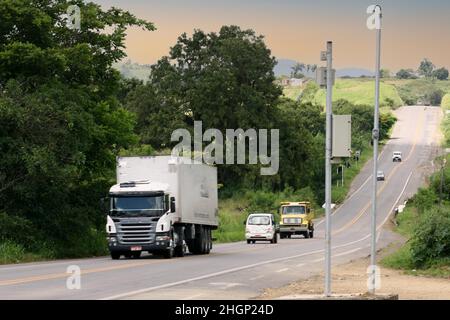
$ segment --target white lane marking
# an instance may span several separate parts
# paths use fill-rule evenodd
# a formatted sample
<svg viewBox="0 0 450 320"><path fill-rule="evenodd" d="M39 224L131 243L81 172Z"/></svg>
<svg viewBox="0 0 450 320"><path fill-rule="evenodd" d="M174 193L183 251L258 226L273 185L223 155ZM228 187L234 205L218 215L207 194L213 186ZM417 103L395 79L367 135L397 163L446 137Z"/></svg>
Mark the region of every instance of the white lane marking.
<svg viewBox="0 0 450 320"><path fill-rule="evenodd" d="M276 273L279 273L284 272L289 270L289 268L282 268L284 269L277 270Z"/></svg>
<svg viewBox="0 0 450 320"><path fill-rule="evenodd" d="M297 264L296 267L301 267L305 265L304 263L299 263L301 264Z"/></svg>
<svg viewBox="0 0 450 320"><path fill-rule="evenodd" d="M345 200L345 202L349 201L352 197L358 193L367 183L368 182L369 182L372 175L370 175L362 185L354 192L352 194L349 198ZM336 209L331 215L332 216L334 216L342 207L344 203ZM322 220L317 223L316 222L316 227L323 223L325 220L326 219L322 219Z"/></svg>
<svg viewBox="0 0 450 320"><path fill-rule="evenodd" d="M413 173L413 171L411 171L403 188L401 192L396 200L393 205L388 214L383 221L377 228L378 231L387 221L391 215L395 208L395 207L405 191L408 185ZM381 234L381 230L376 240L378 242L379 239Z"/></svg>
<svg viewBox="0 0 450 320"><path fill-rule="evenodd" d="M171 287L191 282L205 279L226 274L248 269L276 262L285 261L306 256L324 252L323 248L322 250L318 250L307 253L286 257L274 259L252 264L234 268L225 270L218 272L205 275L188 279L156 286L133 291L104 298L99 300L113 300L148 292L164 288ZM360 239L337 246L336 246L331 249L335 249L349 246L356 243L363 241L369 238L372 234L369 234ZM413 172L411 172L402 191L394 204L393 208L392 207L391 212L399 200L404 192L408 184ZM389 213L382 223L378 226L377 230L385 224L391 214Z"/></svg>
<svg viewBox="0 0 450 320"><path fill-rule="evenodd" d="M187 297L184 299L181 300L192 300L199 297L203 295L202 292L201 294L197 294Z"/></svg>
<svg viewBox="0 0 450 320"><path fill-rule="evenodd" d="M245 284L240 283L236 283L220 282L212 282L214 283L209 283L209 285L216 286L223 290L226 290L233 287L239 286L243 286Z"/></svg>
<svg viewBox="0 0 450 320"><path fill-rule="evenodd" d="M372 174L371 173L361 186L348 197L345 201L346 202L353 198L357 193L362 190L362 189L370 180L372 176ZM382 150L378 157L378 159L379 161L381 157L387 148L386 148L390 143L391 145L391 140L389 140L385 145ZM330 215L333 216L342 208L342 205L341 205ZM317 223L316 222L316 226L318 226L324 222L326 220L324 219L323 219ZM371 159L368 159L367 162L368 163ZM362 169L361 167L361 171L364 167L364 165Z"/></svg>
<svg viewBox="0 0 450 320"><path fill-rule="evenodd" d="M253 277L248 280L252 281L263 278L264 276L265 275L261 275L259 276Z"/></svg>
<svg viewBox="0 0 450 320"><path fill-rule="evenodd" d="M312 263L316 263L324 261L325 260L322 256L322 258L316 259L311 261Z"/></svg>
<svg viewBox="0 0 450 320"><path fill-rule="evenodd" d="M357 251L361 250L361 247L356 248L351 250L349 250L345 252L334 255L331 257L338 257L350 254Z"/></svg>

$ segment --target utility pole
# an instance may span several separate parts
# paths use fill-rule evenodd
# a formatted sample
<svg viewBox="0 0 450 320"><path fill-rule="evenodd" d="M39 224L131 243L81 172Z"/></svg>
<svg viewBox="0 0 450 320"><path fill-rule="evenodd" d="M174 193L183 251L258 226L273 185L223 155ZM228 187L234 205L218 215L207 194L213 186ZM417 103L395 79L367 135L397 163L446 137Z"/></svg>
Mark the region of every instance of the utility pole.
<svg viewBox="0 0 450 320"><path fill-rule="evenodd" d="M325 166L325 202L326 222L326 226L325 271L325 296L331 296L331 196L332 174L331 160L332 136L331 130L332 120L332 88L333 84L332 61L332 42L328 40L327 45L326 57L327 65L327 81L326 85L327 89L326 108L326 148L325 157L326 161ZM322 53L322 59L324 59L324 53Z"/></svg>
<svg viewBox="0 0 450 320"><path fill-rule="evenodd" d="M375 294L376 282L377 277L376 272L376 241L377 195L377 186L378 154L379 132L379 107L380 85L381 36L381 25L382 11L381 6L377 5L369 7L372 11L373 17L375 22L374 27L376 30L376 66L375 96L374 119L374 127L372 135L373 141L373 174L372 178L373 182L372 199L371 235L371 243L370 276L369 291L371 294Z"/></svg>

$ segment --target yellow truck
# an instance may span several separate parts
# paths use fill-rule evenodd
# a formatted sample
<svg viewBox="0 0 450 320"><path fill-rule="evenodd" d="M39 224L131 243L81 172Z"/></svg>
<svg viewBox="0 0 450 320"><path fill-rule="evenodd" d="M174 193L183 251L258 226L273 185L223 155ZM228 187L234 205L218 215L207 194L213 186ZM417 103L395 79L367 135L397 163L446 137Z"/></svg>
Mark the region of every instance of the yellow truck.
<svg viewBox="0 0 450 320"><path fill-rule="evenodd" d="M293 235L302 235L306 238L313 238L314 234L314 226L313 219L314 215L311 206L310 202L282 202L280 209L280 223L279 230L281 239L285 238L289 238Z"/></svg>

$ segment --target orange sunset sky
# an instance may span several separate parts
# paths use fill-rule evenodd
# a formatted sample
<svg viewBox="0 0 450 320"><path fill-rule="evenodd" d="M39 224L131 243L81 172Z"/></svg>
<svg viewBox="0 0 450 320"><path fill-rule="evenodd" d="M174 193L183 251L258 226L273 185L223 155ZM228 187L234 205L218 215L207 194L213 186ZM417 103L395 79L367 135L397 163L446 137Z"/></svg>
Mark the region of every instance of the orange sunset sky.
<svg viewBox="0 0 450 320"><path fill-rule="evenodd" d="M205 0L168 0L162 1L146 0L97 0L95 2L106 8L113 6L125 9L140 17L155 23L157 30L152 32L132 28L128 31L127 46L128 59L143 64L154 64L161 56L165 55L181 33L186 32L190 34L196 28L206 31L218 31L220 26L233 24L252 29L265 36L267 46L271 49L274 56L280 59L290 59L310 63L320 63L319 54L328 39L334 41L334 64L337 68L352 67L373 69L374 63L375 33L366 28L366 8L371 4L380 4L383 8L382 66L396 72L399 68L416 68L421 60L427 56L437 66L450 67L450 0L393 0L376 2L363 0L318 0L314 1L292 0L269 1L265 0L229 0L225 1Z"/></svg>

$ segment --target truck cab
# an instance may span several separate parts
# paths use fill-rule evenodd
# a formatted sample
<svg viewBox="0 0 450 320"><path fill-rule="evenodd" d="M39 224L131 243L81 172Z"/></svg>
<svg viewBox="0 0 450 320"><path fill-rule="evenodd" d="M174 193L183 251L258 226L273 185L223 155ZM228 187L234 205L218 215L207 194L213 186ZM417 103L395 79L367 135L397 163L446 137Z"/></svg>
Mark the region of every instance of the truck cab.
<svg viewBox="0 0 450 320"><path fill-rule="evenodd" d="M310 202L282 202L280 208L280 238L289 238L293 235L302 235L306 238L313 238L314 234L313 213Z"/></svg>
<svg viewBox="0 0 450 320"><path fill-rule="evenodd" d="M176 241L170 233L172 224L171 215L175 210L174 204L175 200L168 191L168 186L163 184L153 183L149 181L130 181L112 186L109 193L110 203L110 209L107 219L108 245L113 259L118 259L122 254L126 257L139 257L142 251L166 253L169 247L173 247L171 241ZM176 250L185 250L184 246Z"/></svg>

